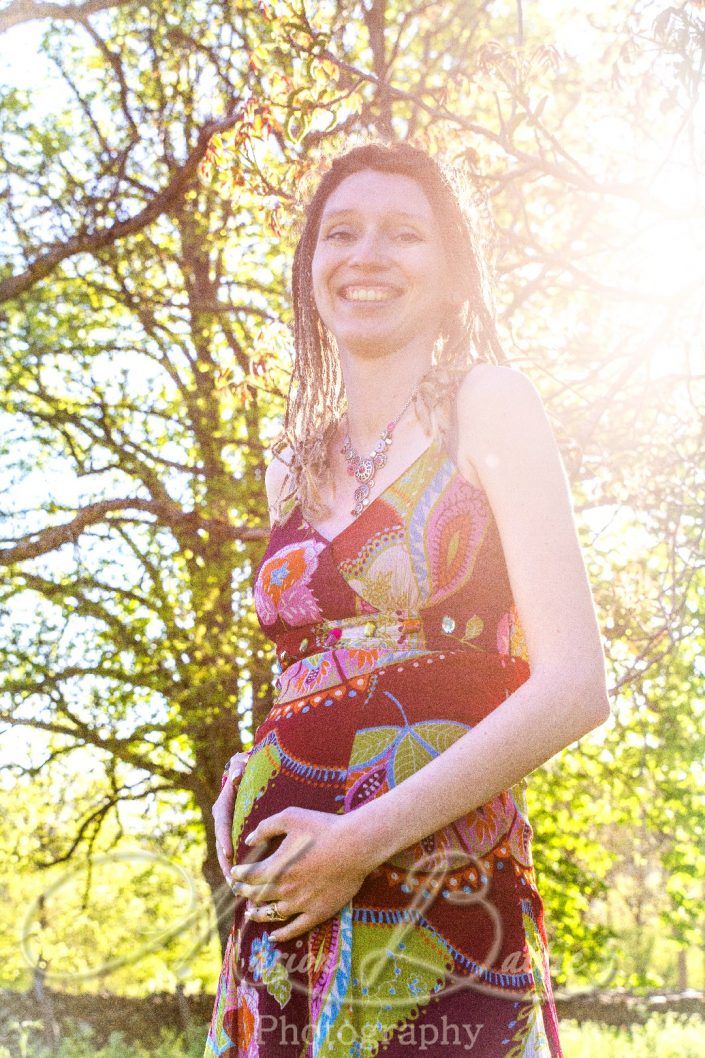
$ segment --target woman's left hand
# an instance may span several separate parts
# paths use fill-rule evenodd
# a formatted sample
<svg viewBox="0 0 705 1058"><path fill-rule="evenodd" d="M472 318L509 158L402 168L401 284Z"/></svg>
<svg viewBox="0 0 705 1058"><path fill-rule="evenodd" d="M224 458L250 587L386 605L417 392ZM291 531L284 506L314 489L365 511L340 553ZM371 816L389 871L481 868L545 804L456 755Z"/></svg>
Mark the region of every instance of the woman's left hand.
<svg viewBox="0 0 705 1058"><path fill-rule="evenodd" d="M236 865L231 872L234 893L249 898L247 913L252 920L269 921L267 909L275 900L280 919L293 919L270 934L271 940L287 940L297 937L338 912L358 891L374 864L362 857L360 842L353 840L349 814L339 815L291 806L261 821L248 836L245 843L253 845L280 834L286 835L277 849L265 859Z"/></svg>

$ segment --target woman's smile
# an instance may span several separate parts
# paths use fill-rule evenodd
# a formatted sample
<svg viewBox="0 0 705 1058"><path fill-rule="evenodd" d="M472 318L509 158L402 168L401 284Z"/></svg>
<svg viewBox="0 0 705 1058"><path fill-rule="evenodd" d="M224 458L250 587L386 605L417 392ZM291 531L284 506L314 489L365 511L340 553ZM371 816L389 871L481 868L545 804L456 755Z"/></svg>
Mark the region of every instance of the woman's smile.
<svg viewBox="0 0 705 1058"><path fill-rule="evenodd" d="M403 292L397 287L382 285L350 285L342 287L339 293L340 298L345 301L371 304L372 303L380 304L396 300Z"/></svg>

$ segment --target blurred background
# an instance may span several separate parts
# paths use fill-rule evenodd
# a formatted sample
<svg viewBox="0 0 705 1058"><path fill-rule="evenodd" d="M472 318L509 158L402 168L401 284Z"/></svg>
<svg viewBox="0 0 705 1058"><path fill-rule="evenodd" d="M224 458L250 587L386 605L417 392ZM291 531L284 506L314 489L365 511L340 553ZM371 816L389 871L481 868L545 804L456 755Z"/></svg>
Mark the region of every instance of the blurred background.
<svg viewBox="0 0 705 1058"><path fill-rule="evenodd" d="M82 0L64 3L0 2L0 946L0 1055L200 1056L232 910L215 854L211 812L226 759L250 741L273 696L275 658L253 615L251 577L269 533L263 473L283 412L292 356L290 268L304 201L334 155L370 137L409 139L463 170L494 272L500 338L507 355L540 389L565 461L608 658L613 718L530 775L529 804L566 1057L701 1054L705 989L704 574L705 240L705 3L595 1L578 9L546 0L183 3Z"/></svg>

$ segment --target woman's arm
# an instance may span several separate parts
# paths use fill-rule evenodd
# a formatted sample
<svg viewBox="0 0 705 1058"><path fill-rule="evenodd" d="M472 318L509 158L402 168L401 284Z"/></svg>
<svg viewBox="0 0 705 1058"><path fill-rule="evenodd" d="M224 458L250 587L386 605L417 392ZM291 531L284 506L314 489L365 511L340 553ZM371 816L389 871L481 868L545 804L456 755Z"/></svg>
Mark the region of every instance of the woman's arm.
<svg viewBox="0 0 705 1058"><path fill-rule="evenodd" d="M465 460L472 462L486 491L498 525L513 594L527 645L532 673L524 684L439 756L391 790L345 816L345 824L370 869L498 795L610 716L604 658L594 605L576 530L569 487L557 445L534 383L514 369L488 365L472 370L457 395L460 442L458 457L461 472Z"/></svg>
<svg viewBox="0 0 705 1058"><path fill-rule="evenodd" d="M237 789L251 751L236 752L226 764L221 781L221 792L212 807L218 861L226 881L230 884L230 873L233 866L234 851L232 841L232 825ZM270 517L270 525L273 521L277 502L287 476L287 464L291 451L288 445L284 452L284 459L280 456L275 456L269 463L265 471L265 487Z"/></svg>

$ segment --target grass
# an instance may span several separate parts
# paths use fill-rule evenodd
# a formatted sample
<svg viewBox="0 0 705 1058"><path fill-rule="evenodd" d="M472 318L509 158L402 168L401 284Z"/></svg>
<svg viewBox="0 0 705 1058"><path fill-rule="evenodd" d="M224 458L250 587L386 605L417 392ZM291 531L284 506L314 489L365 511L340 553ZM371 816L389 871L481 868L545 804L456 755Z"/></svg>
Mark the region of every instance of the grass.
<svg viewBox="0 0 705 1058"><path fill-rule="evenodd" d="M574 1021L564 1019L560 1023L560 1033L564 1058L593 1058L598 1055L602 1058L702 1058L705 1033L705 1020L695 1015L686 1016L667 1012L663 1014L653 1014L645 1024L621 1028L590 1022L585 1022L581 1025Z"/></svg>

